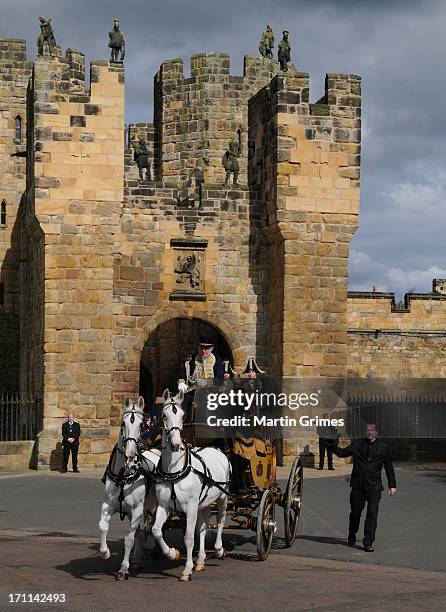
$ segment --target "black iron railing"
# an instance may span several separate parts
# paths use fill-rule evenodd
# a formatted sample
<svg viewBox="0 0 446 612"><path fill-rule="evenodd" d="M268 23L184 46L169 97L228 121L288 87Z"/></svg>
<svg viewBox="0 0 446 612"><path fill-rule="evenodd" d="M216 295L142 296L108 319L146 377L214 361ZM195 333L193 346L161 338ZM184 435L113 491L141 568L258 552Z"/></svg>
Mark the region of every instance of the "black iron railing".
<svg viewBox="0 0 446 612"><path fill-rule="evenodd" d="M41 400L36 396L17 393L0 393L0 441L17 441L34 440L41 429L42 425L42 417Z"/></svg>
<svg viewBox="0 0 446 612"><path fill-rule="evenodd" d="M352 437L360 437L365 435L365 424L374 422L384 437L389 438L434 439L446 439L446 393L438 392L431 393L411 392L403 393L399 391L386 393L379 392L357 393L353 392L347 395L346 427L348 434Z"/></svg>

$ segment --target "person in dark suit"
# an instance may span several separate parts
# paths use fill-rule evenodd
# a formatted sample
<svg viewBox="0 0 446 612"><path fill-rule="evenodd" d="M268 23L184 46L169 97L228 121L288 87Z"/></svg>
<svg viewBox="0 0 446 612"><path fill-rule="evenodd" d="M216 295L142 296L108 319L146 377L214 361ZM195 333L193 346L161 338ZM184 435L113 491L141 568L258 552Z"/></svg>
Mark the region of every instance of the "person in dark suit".
<svg viewBox="0 0 446 612"><path fill-rule="evenodd" d="M324 465L325 453L327 454L328 470L332 471L334 470L333 463L333 458L332 441L338 439L339 437L336 427L329 425L318 425L316 431L319 437L319 470L323 470ZM330 418L327 413L323 418Z"/></svg>
<svg viewBox="0 0 446 612"><path fill-rule="evenodd" d="M382 492L384 488L381 477L382 468L384 467L388 483L388 492L392 497L396 492L396 480L390 451L387 445L378 438L377 424L367 424L367 438L353 440L347 448L339 448L336 441L332 443L333 453L339 457L353 457L353 466L350 483L351 488L350 501L351 509L349 521L349 530L348 541L349 545L354 546L356 542L356 534L359 527L362 512L367 501L367 511L364 529L363 545L366 552L374 552L373 544L377 525L378 510Z"/></svg>
<svg viewBox="0 0 446 612"><path fill-rule="evenodd" d="M81 433L80 424L74 421L74 415L70 413L67 420L62 427L62 434L63 440L62 444L63 448L63 467L62 471L66 474L70 451L72 456L72 460L73 472L79 473L78 464L78 456L79 440Z"/></svg>

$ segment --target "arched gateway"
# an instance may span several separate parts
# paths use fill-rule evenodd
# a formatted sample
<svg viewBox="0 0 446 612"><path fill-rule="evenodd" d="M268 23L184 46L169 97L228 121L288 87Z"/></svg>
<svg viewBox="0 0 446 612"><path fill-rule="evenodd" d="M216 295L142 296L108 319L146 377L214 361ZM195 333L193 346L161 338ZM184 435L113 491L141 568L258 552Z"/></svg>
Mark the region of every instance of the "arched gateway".
<svg viewBox="0 0 446 612"><path fill-rule="evenodd" d="M233 355L228 342L221 331L215 326L199 318L188 319L177 317L159 325L148 337L141 352L139 392L144 398L147 405L151 405L156 397L167 387L172 391L176 390L177 379L187 356L196 352L198 337L203 334L211 337L214 341L214 353L225 359L229 359L233 364Z"/></svg>

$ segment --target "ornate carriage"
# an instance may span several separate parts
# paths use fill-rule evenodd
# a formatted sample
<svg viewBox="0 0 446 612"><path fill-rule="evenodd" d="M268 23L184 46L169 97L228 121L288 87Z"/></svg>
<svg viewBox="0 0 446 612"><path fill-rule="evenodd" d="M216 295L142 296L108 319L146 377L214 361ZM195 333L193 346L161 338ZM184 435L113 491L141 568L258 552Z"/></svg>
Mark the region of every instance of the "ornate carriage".
<svg viewBox="0 0 446 612"><path fill-rule="evenodd" d="M303 468L300 458L296 457L293 462L284 491L277 482L277 469L278 441L272 438L261 440L261 444L256 444L257 438L253 438L250 444L251 452L247 454L247 458L242 456L240 461L242 482L239 490L231 490L228 500L226 529L237 529L250 530L256 533L257 552L259 560L265 560L270 554L274 535L277 531L276 508L281 507L284 513L284 537L286 546L291 547L295 539L300 518L303 488ZM182 434L185 441L194 446L209 445L210 441L198 438L195 433L201 424L193 423L184 426ZM224 449L229 456L235 452L233 447ZM177 518L170 525L178 525ZM211 520L210 528L217 527Z"/></svg>

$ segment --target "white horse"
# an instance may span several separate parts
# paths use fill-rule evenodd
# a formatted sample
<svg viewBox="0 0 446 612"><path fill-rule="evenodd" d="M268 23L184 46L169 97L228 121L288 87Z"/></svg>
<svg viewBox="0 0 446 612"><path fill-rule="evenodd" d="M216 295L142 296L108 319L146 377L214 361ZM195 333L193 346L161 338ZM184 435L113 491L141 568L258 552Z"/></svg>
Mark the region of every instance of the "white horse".
<svg viewBox="0 0 446 612"><path fill-rule="evenodd" d="M199 555L195 567L195 571L203 571L205 567L205 539L209 518L209 507L212 503L217 502L217 535L215 545L217 558L222 559L224 555L222 536L225 520L231 470L229 461L221 451L213 447L204 448L198 451L192 450L184 444L181 435L184 413L181 407L183 392L181 391L173 398L167 389L163 393L164 404L162 415L162 445L161 460L156 471L156 481L155 490L158 504L155 521L152 527L152 533L163 554L172 560L181 558L177 548L170 548L163 539L162 528L170 513L184 512L186 516L186 528L184 540L187 551L187 561L179 581L190 581L193 567L192 550L193 552L195 526L198 525L200 537Z"/></svg>
<svg viewBox="0 0 446 612"><path fill-rule="evenodd" d="M128 579L129 573L129 557L134 544L135 548L132 567L135 569L142 566L144 551L144 504L146 496L146 480L142 471L153 472L156 468L161 454L159 450L149 450L139 454L137 443L139 441L144 420L144 399L140 396L137 404L130 402L129 398L125 398L123 404L124 410L118 443L112 456L106 472L105 489L105 499L102 505L99 526L101 536L100 557L107 560L110 556L110 551L107 544L107 536L110 520L113 514L119 511L122 519L127 515L130 522L130 530L125 537L125 551L121 566L116 578L118 580ZM155 507L150 511L155 514ZM135 535L138 530L137 537L135 542Z"/></svg>

